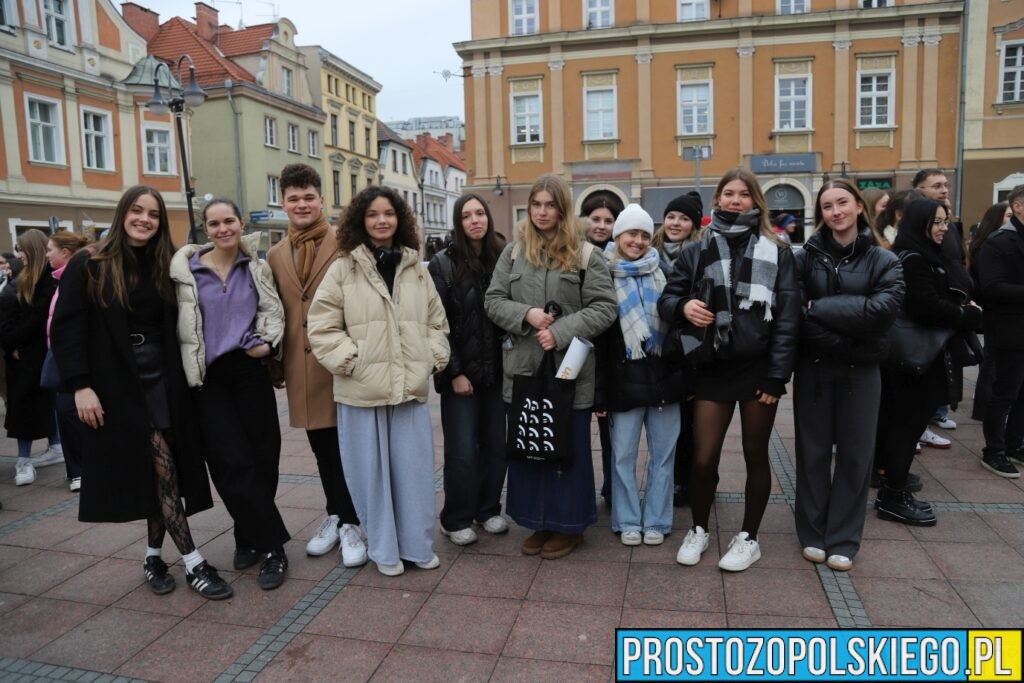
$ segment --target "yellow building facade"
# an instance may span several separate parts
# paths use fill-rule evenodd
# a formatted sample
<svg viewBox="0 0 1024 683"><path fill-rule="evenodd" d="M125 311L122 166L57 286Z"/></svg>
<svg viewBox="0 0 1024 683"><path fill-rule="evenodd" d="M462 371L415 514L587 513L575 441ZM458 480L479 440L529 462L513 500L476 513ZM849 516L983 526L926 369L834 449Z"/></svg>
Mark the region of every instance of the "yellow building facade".
<svg viewBox="0 0 1024 683"><path fill-rule="evenodd" d="M700 156L700 183L706 198L723 171L740 164L758 172L773 210L785 210L810 220L814 196L826 174L849 176L864 186L905 188L918 168L938 166L956 179L963 1L877 0L472 0L472 39L455 46L464 64L467 137L466 156L471 186L484 191L506 182L511 190L494 196L492 208L513 220L523 215L529 186L541 173L560 173L571 183L576 210L590 193L602 189L643 204L660 222L662 209L671 197L698 184L696 156Z"/></svg>

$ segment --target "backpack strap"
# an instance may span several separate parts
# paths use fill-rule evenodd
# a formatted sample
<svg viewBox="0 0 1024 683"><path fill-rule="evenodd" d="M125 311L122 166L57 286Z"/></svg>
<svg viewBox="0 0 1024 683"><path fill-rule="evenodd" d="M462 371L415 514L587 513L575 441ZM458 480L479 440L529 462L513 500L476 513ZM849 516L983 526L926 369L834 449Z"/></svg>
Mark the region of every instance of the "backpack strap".
<svg viewBox="0 0 1024 683"><path fill-rule="evenodd" d="M579 270L581 296L587 268L590 259L596 247L589 242L584 241L580 251ZM511 255L511 259L513 266L522 249L522 243L517 241L513 243Z"/></svg>

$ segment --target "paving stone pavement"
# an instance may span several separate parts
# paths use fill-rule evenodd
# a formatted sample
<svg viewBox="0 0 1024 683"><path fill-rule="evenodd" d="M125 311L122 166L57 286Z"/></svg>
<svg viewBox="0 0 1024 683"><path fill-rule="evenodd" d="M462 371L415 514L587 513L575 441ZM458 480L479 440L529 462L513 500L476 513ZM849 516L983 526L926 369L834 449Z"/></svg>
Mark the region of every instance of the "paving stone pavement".
<svg viewBox="0 0 1024 683"><path fill-rule="evenodd" d="M869 505L863 543L852 572L840 573L803 561L792 521L795 452L792 403L784 398L769 451L774 472L772 494L761 530L762 559L747 572L728 576L717 569L717 560L742 521L744 473L737 418L726 440L709 550L695 568L677 566L673 558L690 519L688 508L676 509L675 530L662 546L628 548L612 533L606 508L577 551L558 562L520 555L519 547L528 532L515 526L504 536L481 533L478 544L456 548L436 530L434 544L442 565L432 572L412 568L399 578L382 577L373 566L345 570L335 554L309 559L303 547L322 519L324 500L314 460L302 431L288 428L283 392L278 396L284 437L277 501L294 539L286 546L291 562L288 581L277 591L263 592L255 585L256 569L221 572L236 588L233 599L207 604L184 587L180 557L167 542L164 555L179 580L179 589L163 598L149 594L140 571L145 523L96 525L77 522L76 496L68 491L62 465L39 469L35 485L13 486L14 441L0 441L0 681L227 681L328 680L608 681L612 676L615 627L1004 627L1024 624L1024 481L998 479L980 467L981 425L969 419L970 398L953 415L959 429L941 433L954 441L949 451L925 450L914 465L940 518L936 528L918 529L878 520ZM214 508L189 520L201 551L215 566L230 567L233 548L230 518L219 501ZM442 501L440 410L432 396L438 511ZM600 456L595 424L592 441L597 478L600 482Z"/></svg>

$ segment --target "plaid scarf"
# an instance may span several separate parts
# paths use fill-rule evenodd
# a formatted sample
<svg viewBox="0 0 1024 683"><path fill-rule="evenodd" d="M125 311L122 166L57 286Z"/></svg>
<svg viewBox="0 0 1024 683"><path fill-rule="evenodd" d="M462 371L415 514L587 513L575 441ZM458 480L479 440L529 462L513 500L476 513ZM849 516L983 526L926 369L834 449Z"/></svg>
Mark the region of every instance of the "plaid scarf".
<svg viewBox="0 0 1024 683"><path fill-rule="evenodd" d="M661 355L668 330L668 326L657 313L657 301L665 286L666 280L660 269L660 256L656 249L650 247L645 255L634 261L623 260L616 250L615 242L609 242L605 250L605 255L609 262L609 269L614 281L619 314L619 321L626 349L627 360L645 358L645 352L657 356Z"/></svg>
<svg viewBox="0 0 1024 683"><path fill-rule="evenodd" d="M740 214L717 210L713 212L711 226L703 235L701 259L704 265L704 277L712 280L713 286L710 306L715 315L715 348L728 344L732 321L733 269L729 237L751 233L752 238L747 240L745 251L736 271L735 295L739 300L739 310L749 310L756 304L764 305L764 321L773 320L771 308L775 303L775 287L778 268L778 245L758 232L760 211L756 209Z"/></svg>

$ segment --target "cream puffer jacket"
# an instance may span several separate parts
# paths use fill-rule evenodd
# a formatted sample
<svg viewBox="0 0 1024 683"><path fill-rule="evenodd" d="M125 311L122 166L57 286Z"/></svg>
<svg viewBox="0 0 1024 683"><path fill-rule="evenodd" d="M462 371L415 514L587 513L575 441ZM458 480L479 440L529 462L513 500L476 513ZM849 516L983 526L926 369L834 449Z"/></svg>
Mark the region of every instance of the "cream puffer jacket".
<svg viewBox="0 0 1024 683"><path fill-rule="evenodd" d="M308 316L308 337L314 356L333 376L334 402L357 407L372 407L427 400L429 376L447 366L450 352L447 336L449 329L444 309L431 277L413 249L405 248L396 271L392 295L378 270L372 254L364 245L331 264L315 295Z"/></svg>
<svg viewBox="0 0 1024 683"><path fill-rule="evenodd" d="M183 364L189 387L202 387L206 373L204 329L202 315L198 300L197 284L188 262L194 253L210 248L206 245L188 244L177 251L171 260L170 275L175 284L179 311L177 329ZM258 247L261 233L255 233L241 237L240 251L249 258L249 270L257 290L258 304L253 333L280 353L281 341L284 334L284 311L269 264L258 257Z"/></svg>

